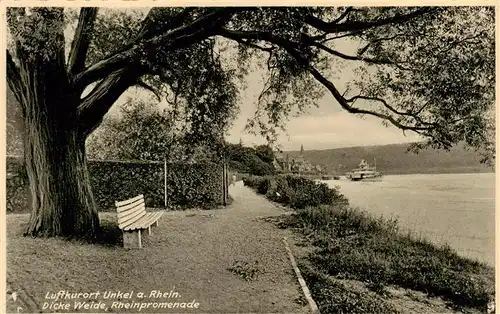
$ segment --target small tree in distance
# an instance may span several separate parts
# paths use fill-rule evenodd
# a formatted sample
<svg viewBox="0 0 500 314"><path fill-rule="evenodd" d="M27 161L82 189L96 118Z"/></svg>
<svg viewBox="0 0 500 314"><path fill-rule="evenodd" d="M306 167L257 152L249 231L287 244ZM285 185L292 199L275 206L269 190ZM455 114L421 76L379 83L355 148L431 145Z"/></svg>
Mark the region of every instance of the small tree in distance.
<svg viewBox="0 0 500 314"><path fill-rule="evenodd" d="M155 104L142 100L135 100L129 99L125 104L120 107L120 116L106 117L101 125L87 140L87 153L90 158L103 159L140 160L164 160L168 151L174 146L175 134L173 118L164 111L160 111Z"/></svg>

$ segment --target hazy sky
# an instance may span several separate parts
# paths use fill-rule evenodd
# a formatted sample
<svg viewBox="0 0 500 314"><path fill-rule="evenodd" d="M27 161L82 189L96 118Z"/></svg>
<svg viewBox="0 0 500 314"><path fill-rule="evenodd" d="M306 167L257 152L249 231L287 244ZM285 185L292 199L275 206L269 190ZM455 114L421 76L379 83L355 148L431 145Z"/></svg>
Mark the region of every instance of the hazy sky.
<svg viewBox="0 0 500 314"><path fill-rule="evenodd" d="M331 94L327 94L317 102L318 107L311 108L304 114L298 117L291 117L287 125L287 133L280 136L278 142L283 150L299 150L301 145L304 145L304 149L324 149L354 146L360 146L412 142L422 140L418 135L412 132L406 132L406 137L401 130L395 127L387 127L383 126L380 119L373 117L363 117L351 114L342 109ZM249 78L249 87L243 94L243 99L240 105L240 113L227 137L228 142L239 143L240 137L245 145L261 144L265 143L265 139L260 136L256 137L243 130L248 118L252 117L254 113L256 100L262 88L258 73L252 73ZM336 82L341 87L346 81L341 79ZM348 71L341 77L346 78Z"/></svg>
<svg viewBox="0 0 500 314"><path fill-rule="evenodd" d="M361 118L345 112L339 112L326 114L322 116L315 116L311 115L292 118L288 124L287 130L288 136L284 134L280 137L278 142L283 150L299 150L302 143L305 150L316 149L324 149L344 147L400 143L418 141L420 137L408 131L404 137L402 131L394 127L387 128L381 125L380 120L373 118ZM263 138L253 136L243 131L246 120L249 116L241 115L235 123L227 139L230 142L237 143L241 139L245 145L261 144L266 142Z"/></svg>

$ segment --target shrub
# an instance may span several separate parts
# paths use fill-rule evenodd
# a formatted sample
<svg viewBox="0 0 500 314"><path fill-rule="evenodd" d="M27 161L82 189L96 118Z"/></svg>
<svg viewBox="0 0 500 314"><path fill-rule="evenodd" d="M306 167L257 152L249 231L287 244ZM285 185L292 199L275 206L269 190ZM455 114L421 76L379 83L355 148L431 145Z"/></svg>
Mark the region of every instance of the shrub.
<svg viewBox="0 0 500 314"><path fill-rule="evenodd" d="M259 176L272 175L275 173L275 169L273 165L265 162L261 160L258 156L254 155L251 155L248 159L248 167L249 171L251 174Z"/></svg>
<svg viewBox="0 0 500 314"><path fill-rule="evenodd" d="M335 189L331 188L326 183L319 183L305 178L287 175L286 179L290 188L295 191L295 198L291 199L291 203L289 205L293 208L302 209L311 206L338 204L343 204L347 205L348 203L347 199Z"/></svg>
<svg viewBox="0 0 500 314"><path fill-rule="evenodd" d="M144 194L147 207L164 207L164 190L163 163L132 162L91 160L87 162L90 176L90 182L97 205L100 209L113 209L115 201L128 199L139 194Z"/></svg>
<svg viewBox="0 0 500 314"><path fill-rule="evenodd" d="M248 170L246 166L240 162L239 161L229 160L228 163L228 168L232 170L232 171L239 172L247 172Z"/></svg>
<svg viewBox="0 0 500 314"><path fill-rule="evenodd" d="M244 179L245 185L255 189L260 194L265 194L268 199L291 207L295 209L302 209L311 206L318 206L324 204L330 205L333 204L341 204L348 205L347 199L335 189L330 188L324 183L319 183L305 178L288 175L285 176L259 177L254 176Z"/></svg>
<svg viewBox="0 0 500 314"><path fill-rule="evenodd" d="M211 163L195 163L191 164L179 163L173 163L168 165L167 169L167 195L170 200L169 204L172 204L183 207L197 206L209 208L221 204L223 196L222 178L222 165Z"/></svg>
<svg viewBox="0 0 500 314"><path fill-rule="evenodd" d="M300 263L300 267L312 293L321 313L336 313L340 314L347 313L368 313L391 314L399 313L392 305L379 296L369 295L367 293L346 287L343 283L332 280L329 276L318 271L312 267L304 263Z"/></svg>
<svg viewBox="0 0 500 314"><path fill-rule="evenodd" d="M270 180L268 189L266 193L266 197L271 200L283 204L290 204L292 200L296 198L295 192L289 185L286 177L282 176L278 176Z"/></svg>
<svg viewBox="0 0 500 314"><path fill-rule="evenodd" d="M262 194L266 194L268 190L270 181L270 178L266 177L253 176L250 176L243 178L244 185L256 190L257 193Z"/></svg>

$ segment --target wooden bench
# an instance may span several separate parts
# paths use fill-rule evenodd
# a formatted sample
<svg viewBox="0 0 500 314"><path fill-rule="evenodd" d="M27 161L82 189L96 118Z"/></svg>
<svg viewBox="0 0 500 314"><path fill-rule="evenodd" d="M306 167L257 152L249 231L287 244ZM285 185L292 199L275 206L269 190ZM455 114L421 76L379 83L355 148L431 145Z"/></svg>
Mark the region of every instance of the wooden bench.
<svg viewBox="0 0 500 314"><path fill-rule="evenodd" d="M143 230L147 230L147 234L150 235L152 226L158 226L158 220L164 212L146 212L144 197L142 194L124 201L118 201L114 203L117 209L118 226L123 232L123 244L125 248L142 248L142 242L141 235Z"/></svg>

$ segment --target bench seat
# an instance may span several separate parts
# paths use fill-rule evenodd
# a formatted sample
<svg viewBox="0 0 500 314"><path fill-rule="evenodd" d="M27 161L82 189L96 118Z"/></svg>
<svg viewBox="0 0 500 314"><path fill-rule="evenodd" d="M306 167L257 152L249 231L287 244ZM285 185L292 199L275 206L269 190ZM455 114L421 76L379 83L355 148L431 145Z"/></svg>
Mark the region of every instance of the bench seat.
<svg viewBox="0 0 500 314"><path fill-rule="evenodd" d="M163 212L150 212L152 213L148 213L138 220L123 228L124 231L132 231L138 229L144 229L156 223L158 219L162 216Z"/></svg>
<svg viewBox="0 0 500 314"><path fill-rule="evenodd" d="M142 248L142 231L147 229L147 234L151 235L151 226L158 226L158 221L163 213L162 211L154 212L146 212L144 197L142 194L128 200L115 202L115 205L117 209L118 227L123 231L123 244L125 248Z"/></svg>

